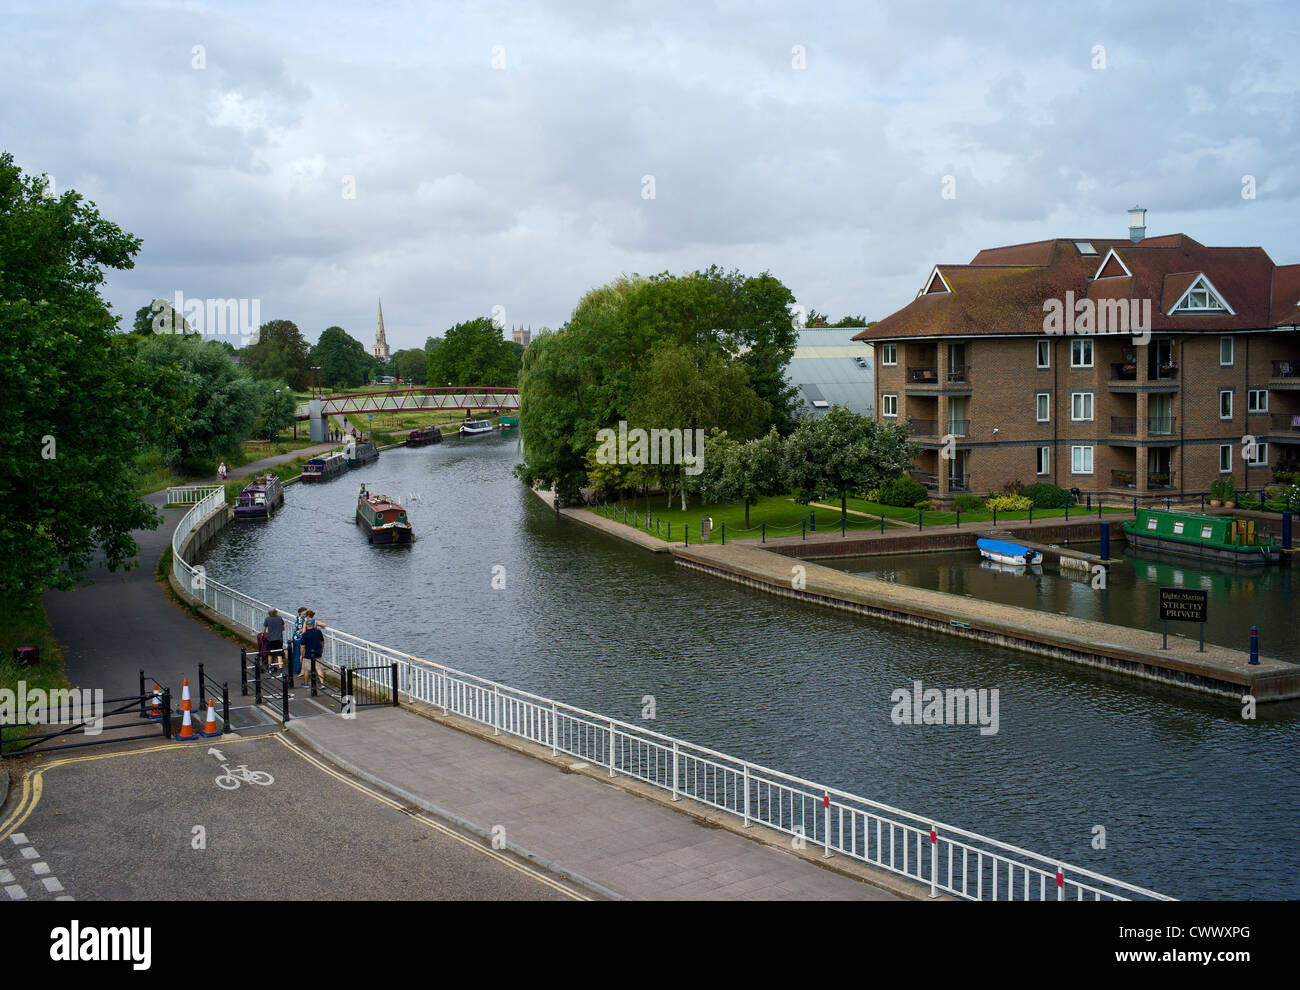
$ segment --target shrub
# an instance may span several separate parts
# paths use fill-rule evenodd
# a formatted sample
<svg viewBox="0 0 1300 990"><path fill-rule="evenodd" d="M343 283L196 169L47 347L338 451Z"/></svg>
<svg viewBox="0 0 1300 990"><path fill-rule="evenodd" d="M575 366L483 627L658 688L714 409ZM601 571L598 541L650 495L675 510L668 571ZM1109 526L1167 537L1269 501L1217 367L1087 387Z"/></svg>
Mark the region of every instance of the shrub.
<svg viewBox="0 0 1300 990"><path fill-rule="evenodd" d="M1212 483L1209 490L1209 495L1211 499L1222 501L1234 500L1235 496L1235 485L1231 480L1225 479L1221 479Z"/></svg>
<svg viewBox="0 0 1300 990"><path fill-rule="evenodd" d="M964 511L976 511L985 507L985 499L977 495L971 494L962 494L955 497L953 502L955 510Z"/></svg>
<svg viewBox="0 0 1300 990"><path fill-rule="evenodd" d="M934 508L934 503L927 499L922 500L917 502L912 506L918 510L927 511Z"/></svg>
<svg viewBox="0 0 1300 990"><path fill-rule="evenodd" d="M1002 511L1025 511L1034 506L1032 500L1023 496L1015 494L991 496L986 503L986 507L991 510Z"/></svg>
<svg viewBox="0 0 1300 990"><path fill-rule="evenodd" d="M910 478L904 476L895 480L880 491L878 501L882 504L899 507L911 507L926 498L926 491L922 485Z"/></svg>
<svg viewBox="0 0 1300 990"><path fill-rule="evenodd" d="M872 489L867 491L864 497L866 501L880 504L881 489Z"/></svg>
<svg viewBox="0 0 1300 990"><path fill-rule="evenodd" d="M1003 494L1013 495L1020 494L1024 484L1018 480L1013 480L1004 484L1003 489Z"/></svg>
<svg viewBox="0 0 1300 990"><path fill-rule="evenodd" d="M1036 483L1024 487L1018 494L1031 500L1035 508L1063 508L1073 505L1075 501L1070 492L1058 486L1048 483Z"/></svg>

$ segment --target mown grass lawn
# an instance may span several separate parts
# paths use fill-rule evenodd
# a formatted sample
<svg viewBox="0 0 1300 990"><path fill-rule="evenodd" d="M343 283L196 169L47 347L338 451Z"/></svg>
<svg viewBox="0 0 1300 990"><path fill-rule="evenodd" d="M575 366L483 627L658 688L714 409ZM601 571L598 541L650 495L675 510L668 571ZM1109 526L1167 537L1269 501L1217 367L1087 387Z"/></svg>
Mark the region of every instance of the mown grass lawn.
<svg viewBox="0 0 1300 990"><path fill-rule="evenodd" d="M24 681L29 690L39 688L46 690L68 686L63 671L62 651L53 636L42 602L38 601L26 608L10 605L0 612L0 689L16 690L18 681ZM40 653L40 665L33 667L18 667L14 661L14 649L19 646L36 646Z"/></svg>
<svg viewBox="0 0 1300 990"><path fill-rule="evenodd" d="M919 515L921 525L949 525L957 522L957 513L953 511L924 510L919 514L917 509L889 506L850 497L847 508L878 517L882 514L887 518L906 523L917 524ZM991 523L994 518L993 512L986 509L961 511L959 520L963 523ZM1036 509L1032 510L1032 519L1064 518L1067 510L1063 508L1055 509ZM1010 512L1000 511L995 515L998 522L1030 519L1030 510ZM1071 519L1097 516L1097 507L1088 510L1081 506L1073 506L1068 511ZM1102 511L1106 514L1120 514L1131 513L1131 506L1104 506Z"/></svg>
<svg viewBox="0 0 1300 990"><path fill-rule="evenodd" d="M222 457L211 462L187 463L175 467L164 464L161 453L157 448L142 450L135 457L132 479L137 495L141 496L173 486L181 486L215 474ZM274 441L261 443L248 440L235 452L223 459L230 470L270 457L277 456L312 446L306 430L299 429L299 437L295 439L291 428L281 433ZM304 458L294 463L303 463Z"/></svg>
<svg viewBox="0 0 1300 990"><path fill-rule="evenodd" d="M593 508L588 511L623 522L625 509L628 523L670 542L683 542L688 526L690 543L700 542L700 518L712 518L712 532L709 542L722 542L724 525L727 539L760 538L765 534L769 539L803 533L802 524L807 521L811 530L813 516L818 528L839 529L839 511L802 505L794 501L792 495L765 497L751 504L749 511L749 528L745 529L745 508L743 502L725 503L702 503L697 499L688 499L688 509L681 511L679 498L674 499L673 507L667 507L662 496L611 505L609 509ZM859 520L850 516L849 529L879 528L879 520ZM894 521L886 520L886 529L898 528ZM646 516L648 510L651 520L647 529Z"/></svg>

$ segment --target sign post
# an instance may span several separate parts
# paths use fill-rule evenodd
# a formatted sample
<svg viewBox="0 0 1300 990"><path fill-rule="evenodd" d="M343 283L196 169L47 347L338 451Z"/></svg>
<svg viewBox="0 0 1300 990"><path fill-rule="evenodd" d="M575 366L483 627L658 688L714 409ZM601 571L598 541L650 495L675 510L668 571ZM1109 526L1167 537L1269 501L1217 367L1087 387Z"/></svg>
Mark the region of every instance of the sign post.
<svg viewBox="0 0 1300 990"><path fill-rule="evenodd" d="M1196 622L1200 624L1200 639L1198 652L1204 652L1204 626L1206 619L1208 604L1208 591L1200 589L1159 588L1159 603L1164 639L1162 649L1167 649L1167 621Z"/></svg>

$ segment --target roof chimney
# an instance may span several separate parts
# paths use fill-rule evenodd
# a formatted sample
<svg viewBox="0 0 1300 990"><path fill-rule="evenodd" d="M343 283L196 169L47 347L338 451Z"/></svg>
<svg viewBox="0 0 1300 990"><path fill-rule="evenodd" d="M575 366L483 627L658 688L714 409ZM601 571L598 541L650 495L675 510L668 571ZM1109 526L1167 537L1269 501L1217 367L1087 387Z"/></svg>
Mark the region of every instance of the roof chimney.
<svg viewBox="0 0 1300 990"><path fill-rule="evenodd" d="M1128 211L1129 219L1129 232L1130 240L1135 244L1140 242L1144 237L1146 232L1145 217L1146 209L1136 206Z"/></svg>

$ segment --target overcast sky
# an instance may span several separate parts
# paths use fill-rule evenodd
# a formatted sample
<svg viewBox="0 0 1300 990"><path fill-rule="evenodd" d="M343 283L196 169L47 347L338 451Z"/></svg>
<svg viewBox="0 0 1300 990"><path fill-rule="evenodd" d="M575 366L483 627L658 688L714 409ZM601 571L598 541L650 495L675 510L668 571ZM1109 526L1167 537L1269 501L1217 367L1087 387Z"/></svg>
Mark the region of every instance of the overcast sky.
<svg viewBox="0 0 1300 990"><path fill-rule="evenodd" d="M7 0L0 14L0 143L28 173L50 173L58 192L74 187L143 243L133 271L113 274L106 295L125 321L154 296L260 299L262 319L291 318L311 341L336 323L369 345L381 296L390 347L419 346L454 323L503 308L506 324L561 325L585 290L625 274L721 267L773 272L807 308L879 319L910 301L935 263L968 261L981 248L1058 236L1126 236L1128 206L1146 206L1150 235L1182 231L1208 244L1262 245L1278 263L1300 262L1300 166L1296 100L1300 7L1281 3L935 3L925 0L771 5L745 2L393 3L79 3ZM1254 176L1256 199L1243 199L1243 176ZM944 176L955 177L955 198L944 198Z"/></svg>

